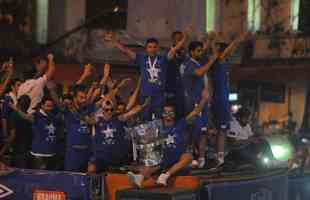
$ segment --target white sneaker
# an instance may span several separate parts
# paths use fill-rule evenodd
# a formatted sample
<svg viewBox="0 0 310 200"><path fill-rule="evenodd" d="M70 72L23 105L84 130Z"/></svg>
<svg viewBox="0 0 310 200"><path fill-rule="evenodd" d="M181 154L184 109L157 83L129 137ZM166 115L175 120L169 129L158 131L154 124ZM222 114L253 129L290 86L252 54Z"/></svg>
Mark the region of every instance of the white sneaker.
<svg viewBox="0 0 310 200"><path fill-rule="evenodd" d="M142 184L144 180L144 176L139 174L134 174L133 172L129 172L127 173L130 184L131 184L137 187L141 188L142 186Z"/></svg>
<svg viewBox="0 0 310 200"><path fill-rule="evenodd" d="M199 166L199 162L197 160L193 160L191 164L191 167L194 168L198 167Z"/></svg>
<svg viewBox="0 0 310 200"><path fill-rule="evenodd" d="M158 178L156 182L159 186L160 185L167 186L167 182L170 176L168 173L162 173Z"/></svg>
<svg viewBox="0 0 310 200"><path fill-rule="evenodd" d="M206 163L206 159L203 157L201 158L199 158L198 161L198 168L204 168L204 167Z"/></svg>
<svg viewBox="0 0 310 200"><path fill-rule="evenodd" d="M218 158L218 165L217 163L218 166L223 164L224 162L224 158Z"/></svg>

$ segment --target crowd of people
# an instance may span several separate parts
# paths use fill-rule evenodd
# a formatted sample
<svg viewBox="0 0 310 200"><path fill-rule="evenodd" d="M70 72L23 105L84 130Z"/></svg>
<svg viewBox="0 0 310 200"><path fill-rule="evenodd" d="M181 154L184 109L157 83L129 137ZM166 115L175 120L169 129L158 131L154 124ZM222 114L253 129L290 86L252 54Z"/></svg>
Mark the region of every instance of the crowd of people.
<svg viewBox="0 0 310 200"><path fill-rule="evenodd" d="M100 173L110 168L132 164L132 144L127 129L152 120L161 120L163 124L162 135L167 138L163 154L163 158L160 165L142 168L138 173L128 172L129 179L135 186L141 186L143 181L155 173L160 173L157 183L167 186L167 180L172 176L191 166L202 168L207 167L206 158L206 145L208 138L208 118L212 112L212 120L217 140L217 165L224 163L226 136L230 137L234 145L240 144L254 135L247 123L251 113L246 109L241 109L236 117L232 118L229 102L229 86L226 67L221 61L230 53L233 48L245 39L246 34L242 34L228 45L218 42L210 55L208 40L200 41L188 41L192 31L191 27L187 27L183 32L177 31L172 34L173 43L168 51L163 53L159 51L159 43L157 39L151 38L146 41L144 52L136 53L120 43L114 34L111 41L115 47L125 54L137 64L140 70L140 79L127 100L121 98L120 90L131 80L126 79L116 82L110 76L113 70L109 64L104 65L101 80L95 80L90 86L84 83L94 72L94 67L90 64L85 65L83 73L70 90L60 91L53 79L57 68L52 54L45 56L38 57L33 61L37 72L33 77L28 77L24 80L14 78L14 63L12 59L8 60L2 64L0 93L1 99L1 143L0 154L2 158L9 152L12 156L11 163L13 167L52 170L63 169L67 171L81 172ZM63 166L60 157L64 155Z"/></svg>

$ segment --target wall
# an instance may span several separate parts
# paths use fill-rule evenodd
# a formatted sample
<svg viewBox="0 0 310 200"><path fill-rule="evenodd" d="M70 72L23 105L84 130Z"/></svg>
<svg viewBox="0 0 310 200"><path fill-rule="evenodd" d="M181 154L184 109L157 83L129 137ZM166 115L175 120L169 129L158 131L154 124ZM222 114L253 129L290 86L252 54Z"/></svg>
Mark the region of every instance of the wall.
<svg viewBox="0 0 310 200"><path fill-rule="evenodd" d="M84 22L86 14L86 0L52 0L50 1L49 2L49 40L54 40L65 33L80 25Z"/></svg>
<svg viewBox="0 0 310 200"><path fill-rule="evenodd" d="M131 36L132 35L137 38L156 37L161 39L164 38L170 38L171 33L177 29L182 30L185 26L189 24L193 25L195 32L203 32L205 29L205 2L202 0L159 0L155 1L145 0L129 0L128 3L128 11L127 30Z"/></svg>

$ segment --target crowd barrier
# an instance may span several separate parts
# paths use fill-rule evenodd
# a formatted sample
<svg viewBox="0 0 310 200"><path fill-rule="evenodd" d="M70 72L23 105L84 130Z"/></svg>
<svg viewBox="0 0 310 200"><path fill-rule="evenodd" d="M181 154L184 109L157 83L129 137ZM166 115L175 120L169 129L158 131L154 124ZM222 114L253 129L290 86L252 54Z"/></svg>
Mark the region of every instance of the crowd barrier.
<svg viewBox="0 0 310 200"><path fill-rule="evenodd" d="M288 188L288 177L286 173L272 174L269 176L262 176L264 177L257 176L253 178L245 179L241 176L240 178L234 178L233 180L229 180L229 178L214 182L214 183L208 181L208 183L204 184L201 190L201 199L206 200L223 200L227 199L250 200L288 200L287 196L288 196L287 190Z"/></svg>
<svg viewBox="0 0 310 200"><path fill-rule="evenodd" d="M309 200L310 198L310 174L303 174L305 175L294 176L290 176L288 180L288 199L291 200Z"/></svg>
<svg viewBox="0 0 310 200"><path fill-rule="evenodd" d="M237 176L233 178L225 177L207 177L202 175L194 176L177 177L171 180L171 186L168 188L159 188L155 184L155 178L146 183L144 189L140 190L136 190L131 187L128 181L126 174L107 174L106 176L98 175L89 175L81 173L30 170L22 169L17 169L9 175L4 176L0 176L0 200L101 200L105 199L114 200L124 200L133 199L146 200L150 199L154 200L154 197L159 200L179 199L186 200L223 200L227 199L250 200L310 200L310 174L306 174L302 176L288 176L285 171L270 172L269 174L254 175L251 177L242 176Z"/></svg>
<svg viewBox="0 0 310 200"><path fill-rule="evenodd" d="M58 172L18 169L8 175L0 177L0 199L3 200L96 200L103 199L104 195L103 185L104 187L102 176L98 175L88 175L80 173Z"/></svg>

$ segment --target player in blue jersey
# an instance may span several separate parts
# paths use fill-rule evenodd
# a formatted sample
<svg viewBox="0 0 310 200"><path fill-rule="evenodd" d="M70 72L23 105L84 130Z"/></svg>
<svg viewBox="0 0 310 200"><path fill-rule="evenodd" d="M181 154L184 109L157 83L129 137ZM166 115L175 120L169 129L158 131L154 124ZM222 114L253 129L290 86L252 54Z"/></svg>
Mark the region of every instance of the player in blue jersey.
<svg viewBox="0 0 310 200"><path fill-rule="evenodd" d="M191 112L199 102L201 99L201 94L204 88L209 86L207 84L206 73L214 63L217 58L216 55L210 58L205 64L200 64L203 57L203 43L196 41L194 41L189 44L189 53L190 57L187 61L182 64L180 68L180 72L183 84L184 90L184 95L185 109L186 113ZM205 155L206 139L208 116L208 105L205 105L203 111L199 117L194 121L192 128L192 136L193 142L195 149L198 149L198 156L199 166L202 167L205 165Z"/></svg>
<svg viewBox="0 0 310 200"><path fill-rule="evenodd" d="M208 73L209 81L212 87L211 102L211 109L213 116L214 124L216 129L218 133L217 140L218 138L218 165L222 164L224 161L225 143L227 132L229 128L229 124L231 120L230 106L229 101L229 83L227 75L227 69L226 65L221 62L232 50L232 49L246 38L246 34L242 34L238 37L227 47L222 43L217 43L215 50L219 56L213 66L209 69Z"/></svg>
<svg viewBox="0 0 310 200"><path fill-rule="evenodd" d="M184 99L183 88L180 73L180 67L183 62L187 59L186 49L182 46L176 53L175 57L168 62L167 76L166 89L166 98L175 104L176 110L176 119L180 119L184 117ZM176 31L171 34L172 41L172 47L174 47L183 39L184 35L181 31Z"/></svg>
<svg viewBox="0 0 310 200"><path fill-rule="evenodd" d="M32 144L30 152L32 156L32 168L34 169L55 170L56 165L57 141L56 133L58 130L60 122L60 115L53 111L55 109L53 100L49 97L45 96L40 103L39 109L32 114L27 114L17 108L12 104L11 108L18 112L19 115L32 122Z"/></svg>
<svg viewBox="0 0 310 200"><path fill-rule="evenodd" d="M162 162L159 166L149 167L144 167L140 170L139 174L135 174L131 172L128 173L129 180L133 185L138 187L142 187L143 181L149 178L156 172L161 171L162 173L157 180L157 184L166 186L169 178L179 172L187 168L190 164L192 160L192 155L187 149L188 144L186 140L186 132L188 124L195 120L204 107L207 102L208 96L208 89L206 88L202 93L202 98L198 105L183 119L176 121L175 118L175 110L173 106L168 104L164 107L164 111L162 116L163 126L163 136L166 137L163 158Z"/></svg>
<svg viewBox="0 0 310 200"><path fill-rule="evenodd" d="M65 170L69 171L84 172L87 170L87 165L88 161L91 156L92 152L92 145L91 124L89 123L89 119L94 118L94 114L95 110L94 106L88 105L86 101L87 93L85 88L81 86L76 86L74 93L73 102L71 106L66 106L64 109L64 116L65 128L67 132L66 148L65 163Z"/></svg>
<svg viewBox="0 0 310 200"><path fill-rule="evenodd" d="M125 132L125 122L132 118L144 109L150 102L149 98L145 101L143 105L137 105L127 112L117 115L116 110L117 106L113 100L113 95L107 95L102 102L101 109L102 107L102 114L98 118L95 125L94 148L94 153L92 157L89 162L88 172L93 173L97 172L102 172L106 169L110 167L119 167L124 164L128 164L130 160L128 157L130 148L127 135L128 133Z"/></svg>
<svg viewBox="0 0 310 200"><path fill-rule="evenodd" d="M60 102L57 94L52 86L48 85L49 91L54 100L58 105L63 112L64 124L66 132L66 143L65 166L65 171L83 172L87 171L88 162L92 154L92 126L95 120L95 104L88 102L87 93L87 88L81 84L92 74L93 68L90 64L87 65L85 65L83 73L77 82L73 92L73 98L72 102L68 104L64 102Z"/></svg>
<svg viewBox="0 0 310 200"><path fill-rule="evenodd" d="M159 51L159 43L157 39L153 38L147 39L145 47L145 52L140 53L136 53L129 49L124 46L115 39L113 39L114 45L119 49L137 64L140 70L141 80L140 98L140 102L144 102L147 97L152 97L150 106L146 108L142 114L142 118L146 121L151 120L152 116L156 116L155 117L160 119L163 108L164 102L164 94L166 87L167 74L168 60L172 59L176 54L176 53L183 45L187 37L192 31L191 26L185 30L185 37L169 50L167 54L161 54Z"/></svg>

